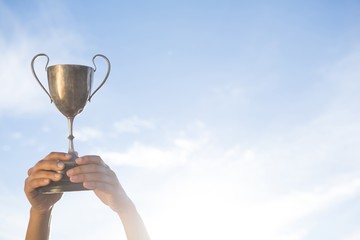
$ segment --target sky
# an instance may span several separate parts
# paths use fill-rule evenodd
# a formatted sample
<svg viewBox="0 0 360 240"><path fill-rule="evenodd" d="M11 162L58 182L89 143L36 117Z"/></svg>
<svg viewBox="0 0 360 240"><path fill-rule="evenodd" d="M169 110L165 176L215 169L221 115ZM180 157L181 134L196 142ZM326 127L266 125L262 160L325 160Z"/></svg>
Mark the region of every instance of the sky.
<svg viewBox="0 0 360 240"><path fill-rule="evenodd" d="M40 0L20 1L0 0L0 143L1 165L0 184L0 239L23 239L26 231L30 206L23 192L27 170L51 151L67 151L67 122L35 80L30 69L31 60L37 53L46 53L50 60L49 64L79 64L93 67L92 59L95 54L104 54L111 62L110 78L74 120L74 145L80 155L98 154L115 172L140 213L152 239L161 240L176 239L283 240L360 240L360 113L360 2L351 0L337 1L234 1L230 0L138 1L98 1ZM126 239L119 218L90 191L66 193L54 209L51 226L51 239ZM94 75L94 86L99 85L106 72L106 62L96 59L97 69ZM46 87L45 59L38 58L34 67Z"/></svg>

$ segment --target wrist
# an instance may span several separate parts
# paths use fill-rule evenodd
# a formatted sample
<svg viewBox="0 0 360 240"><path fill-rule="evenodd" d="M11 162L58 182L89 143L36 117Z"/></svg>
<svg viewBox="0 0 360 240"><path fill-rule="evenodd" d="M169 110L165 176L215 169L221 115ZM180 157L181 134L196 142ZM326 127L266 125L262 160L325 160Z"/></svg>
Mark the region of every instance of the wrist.
<svg viewBox="0 0 360 240"><path fill-rule="evenodd" d="M120 216L127 215L127 214L131 214L137 211L135 206L131 200L131 199L127 197L124 199L122 199L121 204L119 204L117 208L113 210Z"/></svg>
<svg viewBox="0 0 360 240"><path fill-rule="evenodd" d="M51 207L47 209L40 209L32 207L30 209L30 214L36 216L42 216L47 217L45 216L50 216L52 211L52 207Z"/></svg>

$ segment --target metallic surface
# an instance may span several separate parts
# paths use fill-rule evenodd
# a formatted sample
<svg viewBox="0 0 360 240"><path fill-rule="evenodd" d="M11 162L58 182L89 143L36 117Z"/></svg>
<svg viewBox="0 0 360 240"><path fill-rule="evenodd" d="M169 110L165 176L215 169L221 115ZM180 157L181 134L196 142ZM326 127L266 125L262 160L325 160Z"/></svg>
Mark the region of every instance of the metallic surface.
<svg viewBox="0 0 360 240"><path fill-rule="evenodd" d="M93 77L94 69L90 67L78 65L55 65L47 68L48 84L51 98L58 109L62 114L68 118L72 118L81 112L82 112L89 98L90 94Z"/></svg>
<svg viewBox="0 0 360 240"><path fill-rule="evenodd" d="M106 81L110 72L110 61L104 55L98 54L94 56L92 60L95 68L81 65L67 64L61 64L50 66L48 68L49 58L46 54L41 53L37 55L32 59L31 66L34 77L61 113L68 119L69 131L69 147L68 152L73 156L70 162L66 166L66 170L76 165L75 160L77 157L75 153L73 141L73 122L76 115L82 112L86 104L103 85ZM85 190L81 184L72 184L64 173L63 178L60 182L51 182L48 186L40 188L39 191L45 193L55 193L67 191L72 191ZM94 72L96 71L95 59L98 57L102 57L107 62L108 66L106 76L99 86L91 93ZM49 91L45 88L35 73L34 64L35 60L40 56L48 58L45 68L47 72L48 83Z"/></svg>
<svg viewBox="0 0 360 240"><path fill-rule="evenodd" d="M63 176L61 180L56 182L50 182L50 184L46 186L42 187L38 189L40 193L47 194L59 193L63 192L76 191L87 190L87 189L83 187L82 183L73 183L71 182L66 174L66 171L76 166L76 164L73 160L68 162L64 162L65 164L65 168L61 171L57 171L57 172L62 174Z"/></svg>

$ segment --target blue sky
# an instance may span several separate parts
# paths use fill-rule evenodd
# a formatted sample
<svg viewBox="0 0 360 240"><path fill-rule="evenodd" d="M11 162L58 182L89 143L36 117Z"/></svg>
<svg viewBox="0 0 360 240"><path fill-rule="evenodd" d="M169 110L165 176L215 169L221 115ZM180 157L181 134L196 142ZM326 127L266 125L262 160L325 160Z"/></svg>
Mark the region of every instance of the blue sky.
<svg viewBox="0 0 360 240"><path fill-rule="evenodd" d="M360 131L359 98L360 80L360 4L356 1L138 1L4 1L0 2L0 146L2 173L0 177L0 239L20 239L24 236L28 219L29 205L23 193L23 183L28 169L50 151L67 151L67 122L37 84L31 73L30 61L37 54L43 52L49 56L51 64L70 63L92 66L91 58L98 53L106 55L113 65L109 80L75 120L75 148L81 155L98 154L113 168L143 217L152 239L233 239L308 240L328 239L359 240L360 160L359 141ZM116 216L90 192L66 193L55 209L52 224L52 239L124 239L124 234ZM104 75L106 66L100 59L94 81L97 85ZM39 59L36 65L40 77L45 80L44 61Z"/></svg>

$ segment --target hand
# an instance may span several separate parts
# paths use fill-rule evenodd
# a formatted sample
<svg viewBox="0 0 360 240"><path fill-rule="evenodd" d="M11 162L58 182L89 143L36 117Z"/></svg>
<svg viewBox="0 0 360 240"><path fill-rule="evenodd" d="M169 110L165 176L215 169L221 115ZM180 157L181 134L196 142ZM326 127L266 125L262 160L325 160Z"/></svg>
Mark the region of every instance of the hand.
<svg viewBox="0 0 360 240"><path fill-rule="evenodd" d="M53 152L48 155L43 159L39 161L36 165L28 170L28 176L25 181L25 185L24 190L27 197L33 209L41 213L44 213L50 210L56 202L60 199L62 195L61 193L49 194L41 194L36 188L48 185L52 181L58 181L62 178L62 174L55 172L63 169L65 164L61 161L67 161L71 159L70 155L65 153Z"/></svg>
<svg viewBox="0 0 360 240"><path fill-rule="evenodd" d="M78 183L83 183L83 186L88 189L94 190L95 193L102 202L108 206L113 210L118 213L122 211L125 211L127 207L132 205L131 201L126 194L119 181L116 175L104 162L99 156L84 156L76 159L76 163L79 165L67 171L67 175L69 176L71 182Z"/></svg>

